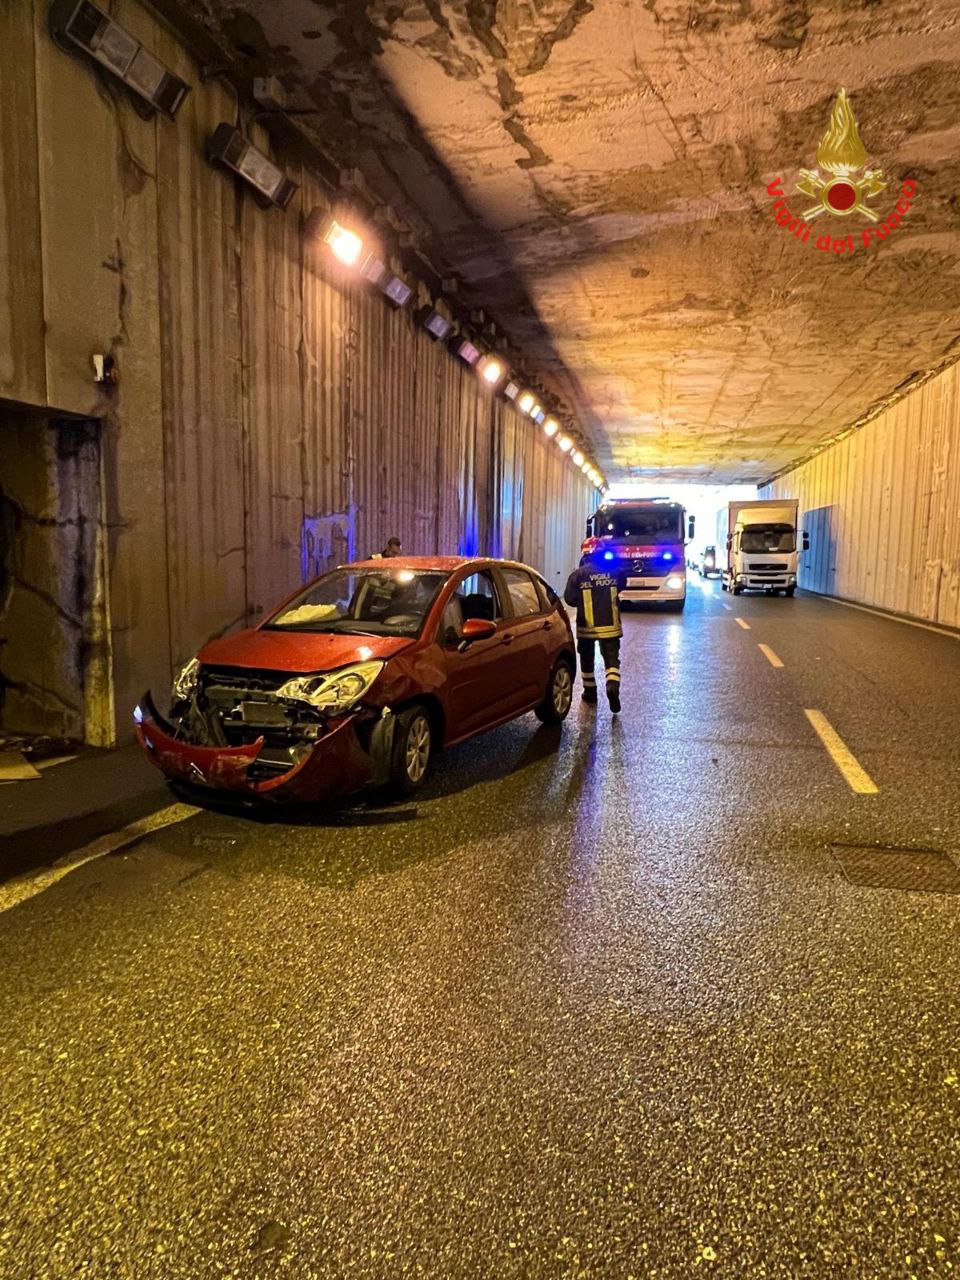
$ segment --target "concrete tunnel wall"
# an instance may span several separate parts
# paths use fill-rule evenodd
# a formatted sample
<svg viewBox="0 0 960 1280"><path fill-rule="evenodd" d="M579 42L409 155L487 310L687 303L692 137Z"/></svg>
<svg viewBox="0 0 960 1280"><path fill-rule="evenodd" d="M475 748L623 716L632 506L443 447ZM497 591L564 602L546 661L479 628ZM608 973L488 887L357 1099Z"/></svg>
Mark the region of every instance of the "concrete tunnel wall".
<svg viewBox="0 0 960 1280"><path fill-rule="evenodd" d="M960 364L954 364L833 445L761 490L761 496L799 497L801 526L810 534L811 548L802 558L799 582L802 587L954 628L960 628Z"/></svg>
<svg viewBox="0 0 960 1280"><path fill-rule="evenodd" d="M234 95L216 79L201 85L197 64L178 38L135 0L111 5L112 15L193 87L175 121L140 118L121 88L54 45L47 32L47 0L16 0L0 10L0 400L100 419L112 674L102 692L120 738L127 737L133 703L147 685L165 691L172 671L209 638L254 618L310 574L354 554L368 554L396 533L410 552L479 552L522 557L558 583L575 562L595 490L535 425L483 389L476 376L417 328L410 311L393 312L380 297L328 277L322 257L303 244L301 217L329 201L309 168L278 157L300 188L287 212L265 211L228 175L206 164L203 145L219 122L237 117ZM99 351L116 355L121 382L106 393L94 385L91 356Z"/></svg>

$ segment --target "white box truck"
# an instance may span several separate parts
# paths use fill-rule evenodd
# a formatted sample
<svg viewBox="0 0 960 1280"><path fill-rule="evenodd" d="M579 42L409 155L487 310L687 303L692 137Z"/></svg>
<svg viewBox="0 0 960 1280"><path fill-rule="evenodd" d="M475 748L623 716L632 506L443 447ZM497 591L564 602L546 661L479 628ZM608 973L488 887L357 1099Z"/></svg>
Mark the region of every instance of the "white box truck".
<svg viewBox="0 0 960 1280"><path fill-rule="evenodd" d="M808 534L798 534L798 499L770 499L763 500L731 502L717 513L717 552L723 561L722 588L736 594L749 590L762 590L769 595L781 590L788 596L794 595L797 585L799 546L803 551L809 548Z"/></svg>

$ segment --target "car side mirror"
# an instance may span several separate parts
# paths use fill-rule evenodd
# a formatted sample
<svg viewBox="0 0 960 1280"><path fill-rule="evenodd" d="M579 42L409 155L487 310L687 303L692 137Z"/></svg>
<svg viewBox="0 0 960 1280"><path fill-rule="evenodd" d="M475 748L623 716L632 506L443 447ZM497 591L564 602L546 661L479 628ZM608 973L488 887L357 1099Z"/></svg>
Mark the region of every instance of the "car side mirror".
<svg viewBox="0 0 960 1280"><path fill-rule="evenodd" d="M726 548L729 552L732 549L733 541L732 535L728 535L726 539Z"/></svg>
<svg viewBox="0 0 960 1280"><path fill-rule="evenodd" d="M808 532L802 532L802 550L805 551L809 550L810 546L810 540Z"/></svg>
<svg viewBox="0 0 960 1280"><path fill-rule="evenodd" d="M484 619L474 619L468 620L464 623L460 633L460 650L465 649L477 641L495 636L498 628L494 622Z"/></svg>
<svg viewBox="0 0 960 1280"><path fill-rule="evenodd" d="M689 540L693 539L695 535L695 526L696 522L695 517L691 516L688 520L688 533L687 535Z"/></svg>

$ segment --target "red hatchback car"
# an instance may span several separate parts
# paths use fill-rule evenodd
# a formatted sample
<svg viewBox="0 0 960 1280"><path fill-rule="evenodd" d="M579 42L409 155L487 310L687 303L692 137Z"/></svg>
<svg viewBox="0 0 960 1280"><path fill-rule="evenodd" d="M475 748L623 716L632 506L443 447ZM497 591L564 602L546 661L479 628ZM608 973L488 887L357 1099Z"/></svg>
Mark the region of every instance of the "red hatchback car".
<svg viewBox="0 0 960 1280"><path fill-rule="evenodd" d="M570 710L576 651L566 611L556 594L537 573L519 562L437 556L366 560L333 570L300 590L259 626L210 643L180 671L174 683L170 717L162 719L148 693L135 711L136 733L148 757L170 779L267 799L314 801L377 784L408 795L423 782L433 753L533 710L544 723L560 723Z"/></svg>

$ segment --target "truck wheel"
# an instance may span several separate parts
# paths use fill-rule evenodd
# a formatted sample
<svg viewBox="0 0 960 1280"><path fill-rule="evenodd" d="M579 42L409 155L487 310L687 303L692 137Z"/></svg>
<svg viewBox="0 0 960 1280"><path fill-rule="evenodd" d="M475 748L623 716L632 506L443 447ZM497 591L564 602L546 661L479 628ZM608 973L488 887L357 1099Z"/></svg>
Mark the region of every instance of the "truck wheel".
<svg viewBox="0 0 960 1280"><path fill-rule="evenodd" d="M735 584L731 588L732 592L735 596L739 596L742 592L743 588L739 585Z"/></svg>
<svg viewBox="0 0 960 1280"><path fill-rule="evenodd" d="M796 588L795 584L786 588L785 593L786 597L793 597L795 594Z"/></svg>
<svg viewBox="0 0 960 1280"><path fill-rule="evenodd" d="M423 784L430 766L432 751L432 729L426 709L420 704L416 704L402 711L397 719L389 772L389 788L392 793L400 797L412 795Z"/></svg>
<svg viewBox="0 0 960 1280"><path fill-rule="evenodd" d="M561 724L569 712L572 701L573 674L568 661L562 658L557 661L552 671L546 694L543 700L535 709L536 716L544 724Z"/></svg>

